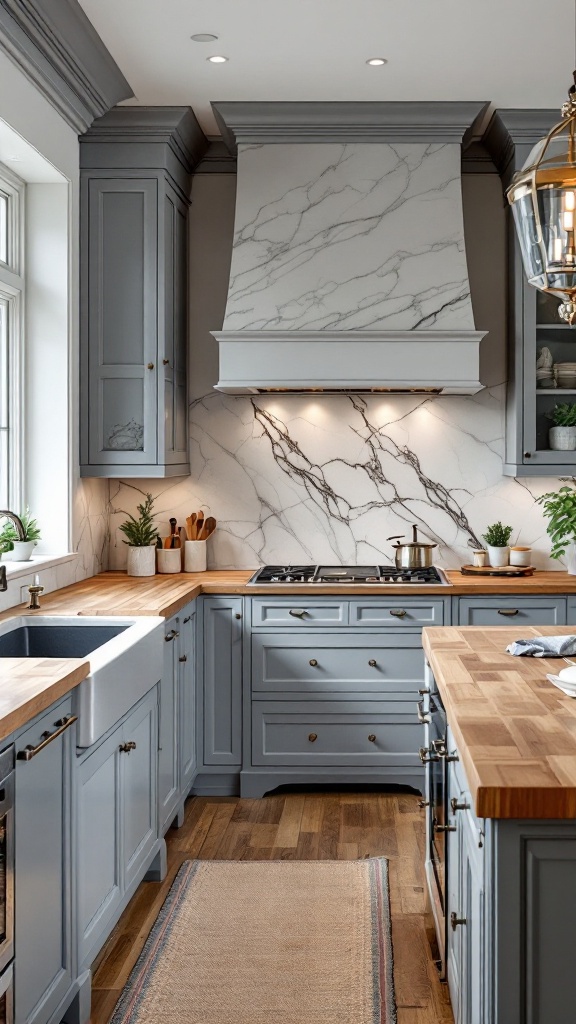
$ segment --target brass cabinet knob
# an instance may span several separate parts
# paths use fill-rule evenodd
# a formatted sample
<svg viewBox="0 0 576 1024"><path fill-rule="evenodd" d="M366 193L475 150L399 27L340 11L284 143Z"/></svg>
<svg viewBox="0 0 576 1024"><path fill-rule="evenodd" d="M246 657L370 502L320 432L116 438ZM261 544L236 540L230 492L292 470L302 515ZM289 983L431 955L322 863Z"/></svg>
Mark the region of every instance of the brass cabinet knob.
<svg viewBox="0 0 576 1024"><path fill-rule="evenodd" d="M453 814L460 810L465 810L470 809L470 805L466 802L460 803L458 802L458 798L452 797L450 801L451 810Z"/></svg>
<svg viewBox="0 0 576 1024"><path fill-rule="evenodd" d="M310 659L309 663L311 667L317 667L318 663L316 659L312 658L313 659Z"/></svg>
<svg viewBox="0 0 576 1024"><path fill-rule="evenodd" d="M237 620L240 620L242 617L241 613L239 612L235 612L234 615Z"/></svg>
<svg viewBox="0 0 576 1024"><path fill-rule="evenodd" d="M369 666L372 667L376 667L377 665L377 663L375 659L370 659L368 662Z"/></svg>
<svg viewBox="0 0 576 1024"><path fill-rule="evenodd" d="M315 733L310 733L308 737L309 741L311 742L315 742L317 738L317 734Z"/></svg>
<svg viewBox="0 0 576 1024"><path fill-rule="evenodd" d="M130 753L130 751L136 749L136 742L132 741L129 741L122 744L120 744L119 748L120 752Z"/></svg>
<svg viewBox="0 0 576 1024"><path fill-rule="evenodd" d="M369 734L368 736L368 740L371 742L375 742L376 741L376 737L375 734Z"/></svg>
<svg viewBox="0 0 576 1024"><path fill-rule="evenodd" d="M183 655L179 657L179 662L183 663L187 662L187 655Z"/></svg>
<svg viewBox="0 0 576 1024"><path fill-rule="evenodd" d="M169 365L170 361L169 359L164 358L163 361L163 365Z"/></svg>
<svg viewBox="0 0 576 1024"><path fill-rule="evenodd" d="M450 916L450 924L453 931L455 931L457 926L462 925L466 925L467 921L465 918L458 918L456 913L453 911Z"/></svg>
<svg viewBox="0 0 576 1024"><path fill-rule="evenodd" d="M150 362L147 365L147 369L149 370L153 370L154 368L154 363Z"/></svg>

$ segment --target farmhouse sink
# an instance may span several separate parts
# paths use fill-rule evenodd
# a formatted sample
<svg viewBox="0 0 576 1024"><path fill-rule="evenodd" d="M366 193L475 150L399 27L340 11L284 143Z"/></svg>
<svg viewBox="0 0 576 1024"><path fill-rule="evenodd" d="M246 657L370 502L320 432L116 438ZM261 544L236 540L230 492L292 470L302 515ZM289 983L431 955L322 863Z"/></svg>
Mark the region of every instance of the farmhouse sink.
<svg viewBox="0 0 576 1024"><path fill-rule="evenodd" d="M73 709L78 718L77 742L80 747L88 747L102 736L146 693L161 679L162 669L164 620L159 617L48 616L36 615L16 617L0 624L0 658L89 658L90 673L73 692Z"/></svg>

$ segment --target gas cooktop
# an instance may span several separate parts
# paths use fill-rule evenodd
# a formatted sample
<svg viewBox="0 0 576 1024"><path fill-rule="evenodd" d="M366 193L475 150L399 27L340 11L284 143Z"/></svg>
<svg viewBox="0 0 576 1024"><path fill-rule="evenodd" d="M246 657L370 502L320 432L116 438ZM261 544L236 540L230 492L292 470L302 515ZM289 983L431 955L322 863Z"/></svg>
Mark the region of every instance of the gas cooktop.
<svg viewBox="0 0 576 1024"><path fill-rule="evenodd" d="M316 565L295 566L265 566L258 570L248 581L247 585L276 584L343 584L390 585L394 584L433 585L451 586L441 569L434 567L415 569L398 568L390 566L353 566L349 567Z"/></svg>

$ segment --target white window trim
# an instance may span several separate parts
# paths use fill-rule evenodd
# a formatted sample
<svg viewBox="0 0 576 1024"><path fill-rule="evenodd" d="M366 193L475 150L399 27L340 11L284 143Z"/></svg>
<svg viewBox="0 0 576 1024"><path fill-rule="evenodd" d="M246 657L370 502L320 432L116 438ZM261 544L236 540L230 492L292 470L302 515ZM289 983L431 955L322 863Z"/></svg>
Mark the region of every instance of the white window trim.
<svg viewBox="0 0 576 1024"><path fill-rule="evenodd" d="M8 358L9 474L8 483L9 505L12 511L21 512L23 497L23 458L25 439L25 400L24 383L25 375L24 352L25 304L25 251L24 238L25 182L4 165L0 163L0 191L8 196L8 260L6 264L0 261L0 292L9 302L8 329Z"/></svg>

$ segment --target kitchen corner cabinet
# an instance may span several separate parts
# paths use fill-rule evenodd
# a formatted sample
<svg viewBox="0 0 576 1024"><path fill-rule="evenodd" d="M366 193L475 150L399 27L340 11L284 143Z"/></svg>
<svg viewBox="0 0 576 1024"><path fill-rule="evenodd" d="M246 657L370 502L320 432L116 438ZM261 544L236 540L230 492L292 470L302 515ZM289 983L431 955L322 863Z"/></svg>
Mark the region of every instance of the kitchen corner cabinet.
<svg viewBox="0 0 576 1024"><path fill-rule="evenodd" d="M71 698L68 697L32 723L16 740L16 752L24 751L27 746L37 748L49 733L55 737L29 761L17 759L15 777L15 850L17 866L15 875L15 1024L42 1024L50 1020L70 991L74 978L74 966L72 927L72 881L73 875L71 769L74 747L75 727L73 723L61 733L57 733L71 713Z"/></svg>
<svg viewBox="0 0 576 1024"><path fill-rule="evenodd" d="M86 134L80 137L81 185L81 472L82 476L123 477L166 477L190 474L187 438L187 233L191 173L203 136L189 107L151 108L121 107L96 120Z"/></svg>
<svg viewBox="0 0 576 1024"><path fill-rule="evenodd" d="M79 963L80 968L88 968L151 860L157 840L157 689L152 689L101 743L78 758L76 803L77 823L77 904Z"/></svg>
<svg viewBox="0 0 576 1024"><path fill-rule="evenodd" d="M196 668L196 645L195 641L196 619L195 603L191 603L178 615L166 622L164 638L164 669L160 687L159 751L158 764L158 786L160 835L164 834L177 816L180 822L182 818L184 802L191 788L196 768Z"/></svg>

